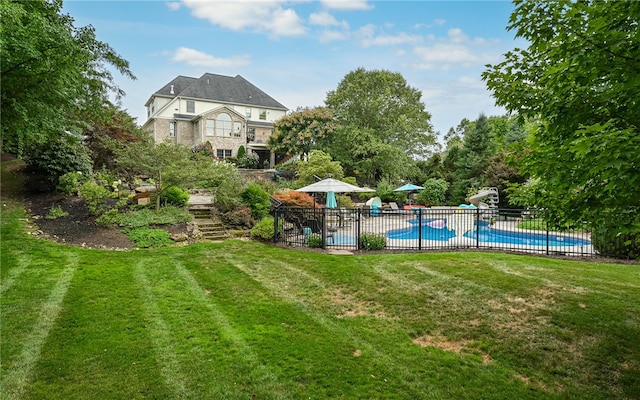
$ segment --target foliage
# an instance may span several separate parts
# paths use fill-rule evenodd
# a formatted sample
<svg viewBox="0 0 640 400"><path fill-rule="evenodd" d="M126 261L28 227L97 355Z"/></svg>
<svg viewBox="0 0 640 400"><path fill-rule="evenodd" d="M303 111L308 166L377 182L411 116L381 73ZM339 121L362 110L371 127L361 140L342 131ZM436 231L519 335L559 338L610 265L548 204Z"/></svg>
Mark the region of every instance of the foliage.
<svg viewBox="0 0 640 400"><path fill-rule="evenodd" d="M250 228L255 225L255 221L252 217L252 211L250 207L245 205L242 205L221 214L221 217L225 224L233 227L240 228Z"/></svg>
<svg viewBox="0 0 640 400"><path fill-rule="evenodd" d="M73 17L61 13L62 0L9 1L3 0L0 9L2 43L0 50L2 89L0 108L2 112L2 122L0 129L4 150L24 155L26 143L34 143L30 147L34 150L35 144L48 145L50 139L57 140L67 132L78 133L85 131L88 121L96 120L105 114L104 105L109 103L109 96L114 93L117 101L124 93L115 84L112 74L114 70L131 79L136 79L129 69L129 63L122 58L106 43L98 41L93 26L75 27ZM67 171L63 171L54 177L51 182L57 182L57 178Z"/></svg>
<svg viewBox="0 0 640 400"><path fill-rule="evenodd" d="M409 86L402 75L382 70L365 71L362 67L347 74L339 84L336 90L328 92L325 103L335 116L337 126L335 132L327 137L321 148L329 152L349 173L372 182L378 182L383 176L389 179L403 176L413 170L413 159L426 157L435 140L430 122L431 116L424 108L420 91Z"/></svg>
<svg viewBox="0 0 640 400"><path fill-rule="evenodd" d="M381 201L386 202L392 201L396 200L396 192L393 191L396 186L391 184L388 180L382 180L377 184L375 195L380 197Z"/></svg>
<svg viewBox="0 0 640 400"><path fill-rule="evenodd" d="M535 199L535 206L559 209L557 217L570 222L585 220L594 225L610 224L603 215L631 214L640 196L640 175L637 170L640 141L640 114L636 97L640 90L640 36L637 22L640 18L640 2L571 2L556 0L544 2L517 2L508 27L530 44L527 49L516 49L505 54L502 63L489 66L483 77L499 104L538 123L528 143L528 151L522 159L522 166L525 173L538 178L545 190L545 197ZM633 219L620 221L616 234L640 232L640 214Z"/></svg>
<svg viewBox="0 0 640 400"><path fill-rule="evenodd" d="M59 182L57 188L61 192L71 196L73 195L77 195L81 186L90 178L86 175L81 172L78 171L74 172L69 172L63 175L59 178Z"/></svg>
<svg viewBox="0 0 640 400"><path fill-rule="evenodd" d="M273 241L274 237L274 229L275 221L272 216L267 216L259 221L251 230L250 236L252 240L256 240L265 242L269 242ZM279 230L282 234L283 226L283 221L279 219Z"/></svg>
<svg viewBox="0 0 640 400"><path fill-rule="evenodd" d="M185 146L167 142L154 144L151 138L147 137L143 140L129 144L122 148L116 150L118 167L130 175L142 174L152 179L156 188L156 211L159 211L163 193L170 188L175 186L184 189L194 185L196 181L210 177L214 172L212 160L195 153Z"/></svg>
<svg viewBox="0 0 640 400"><path fill-rule="evenodd" d="M188 204L189 198L189 193L186 191L176 186L173 186L166 189L160 196L160 200L161 204L166 205L171 205L179 207L182 207Z"/></svg>
<svg viewBox="0 0 640 400"><path fill-rule="evenodd" d="M257 184L252 182L248 186L243 193L242 196L243 201L250 206L253 219L260 220L268 215L271 206L270 195Z"/></svg>
<svg viewBox="0 0 640 400"><path fill-rule="evenodd" d="M317 233L313 233L309 235L307 239L307 243L308 247L313 248L320 248L323 246L323 242L322 235L321 235Z"/></svg>
<svg viewBox="0 0 640 400"><path fill-rule="evenodd" d="M136 123L134 119L126 111L120 110L117 106L107 105L104 108L105 115L102 118L92 122L90 127L83 132L84 142L90 150L93 161L94 170L114 170L116 166L116 149L126 146L130 143L137 142L141 140L145 140L146 134Z"/></svg>
<svg viewBox="0 0 640 400"><path fill-rule="evenodd" d="M386 247L386 238L384 235L380 234L369 233L365 232L360 235L359 244L360 248L368 251L381 250Z"/></svg>
<svg viewBox="0 0 640 400"><path fill-rule="evenodd" d="M307 193L302 192L298 192L294 190L284 190L274 194L273 197L279 201L283 203L283 205L288 207L309 208L313 208L315 203L313 197ZM316 207L320 207L317 204Z"/></svg>
<svg viewBox="0 0 640 400"><path fill-rule="evenodd" d="M188 222L193 220L193 216L186 210L173 206L165 206L160 208L159 213L147 208L126 212L119 212L115 209L110 210L97 219L98 223L107 225L111 224L127 228L149 227L155 225L175 225Z"/></svg>
<svg viewBox="0 0 640 400"><path fill-rule="evenodd" d="M267 144L270 150L282 153L295 155L300 154L302 161L307 157L312 149L321 141L333 133L335 129L335 125L332 113L327 107L315 107L313 108L299 108L295 111L281 118L274 123L274 131L269 138Z"/></svg>
<svg viewBox="0 0 640 400"><path fill-rule="evenodd" d="M245 146L241 145L238 149L237 154L237 158L239 159L247 154Z"/></svg>
<svg viewBox="0 0 640 400"><path fill-rule="evenodd" d="M98 216L105 212L108 208L107 199L111 197L111 193L107 189L91 180L89 180L82 185L79 190L79 196L84 200L90 215Z"/></svg>
<svg viewBox="0 0 640 400"><path fill-rule="evenodd" d="M319 150L313 150L309 155L307 161L301 161L297 163L297 167L298 183L302 185L307 185L315 182L314 177L318 177L324 179L330 175L333 179L341 180L343 176L343 170L339 162L333 161L331 155Z"/></svg>
<svg viewBox="0 0 640 400"><path fill-rule="evenodd" d="M220 208L222 212L227 212L242 204L242 193L247 184L245 179L235 166L227 162L214 159L206 161L200 161L199 167L202 168L201 176L196 185L201 188L205 188L213 190L214 194L213 198L216 205Z"/></svg>
<svg viewBox="0 0 640 400"><path fill-rule="evenodd" d="M135 228L127 229L126 232L129 239L135 243L136 247L141 248L161 247L169 245L173 243L168 232L162 229L153 229L145 227L141 227L139 228Z"/></svg>
<svg viewBox="0 0 640 400"><path fill-rule="evenodd" d="M71 135L66 135L59 138L52 139L45 144L33 142L28 142L27 152L25 159L26 163L32 168L45 174L54 188L57 184L60 177L70 172L80 172L87 176L92 176L92 163L88 149L76 138Z"/></svg>
<svg viewBox="0 0 640 400"><path fill-rule="evenodd" d="M450 184L443 179L429 178L421 185L425 188L417 193L417 200L418 204L428 206L439 205L443 205L445 201L446 192Z"/></svg>
<svg viewBox="0 0 640 400"><path fill-rule="evenodd" d="M44 218L51 220L59 218L68 216L70 214L69 213L65 211L59 205L57 206L53 206Z"/></svg>
<svg viewBox="0 0 640 400"><path fill-rule="evenodd" d="M592 236L591 240L595 250L602 254L610 255L626 259L640 259L640 232L635 229L624 228L632 226L633 222L637 220L637 216L640 211L640 207L635 207L632 211L627 213L603 215L599 220L599 222L592 227Z"/></svg>
<svg viewBox="0 0 640 400"><path fill-rule="evenodd" d="M193 152L201 155L208 158L215 158L215 156L213 146L210 141L208 141L194 146L192 149Z"/></svg>
<svg viewBox="0 0 640 400"><path fill-rule="evenodd" d="M336 195L336 199L339 206L342 207L351 208L355 205L350 195Z"/></svg>
<svg viewBox="0 0 640 400"><path fill-rule="evenodd" d="M254 169L258 167L259 161L259 154L252 152L250 153L246 153L241 156L239 155L236 163L239 168L243 168Z"/></svg>

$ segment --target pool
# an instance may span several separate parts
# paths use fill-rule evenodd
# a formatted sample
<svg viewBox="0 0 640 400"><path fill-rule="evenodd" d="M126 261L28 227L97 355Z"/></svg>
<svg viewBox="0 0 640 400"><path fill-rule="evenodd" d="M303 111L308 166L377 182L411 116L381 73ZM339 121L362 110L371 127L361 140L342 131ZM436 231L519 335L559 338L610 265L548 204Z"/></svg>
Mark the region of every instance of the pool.
<svg viewBox="0 0 640 400"><path fill-rule="evenodd" d="M551 234L542 234L529 232L524 230L518 231L510 231L491 228L487 222L480 222L479 232L476 231L474 222L474 229L465 233L464 237L475 240L477 239L482 243L495 243L517 245L540 246L584 246L591 245L590 241L581 239ZM447 241L456 236L455 231L448 228L446 219L431 219L422 221L422 240ZM389 239L418 239L419 235L418 220L409 220L412 226L408 228L390 231L386 234Z"/></svg>

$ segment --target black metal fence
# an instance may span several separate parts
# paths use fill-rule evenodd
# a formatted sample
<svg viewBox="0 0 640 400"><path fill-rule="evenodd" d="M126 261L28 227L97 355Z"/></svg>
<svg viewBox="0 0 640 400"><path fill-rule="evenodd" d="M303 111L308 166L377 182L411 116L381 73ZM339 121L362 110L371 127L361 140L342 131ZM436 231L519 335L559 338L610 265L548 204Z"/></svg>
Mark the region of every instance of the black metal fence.
<svg viewBox="0 0 640 400"><path fill-rule="evenodd" d="M386 249L397 250L434 250L472 248L538 253L554 255L596 256L590 233L586 226L567 230L552 229L533 212L520 210L506 209L439 207L426 208L414 206L403 209L383 209L344 208L332 209L294 208L279 206L274 211L276 231L275 241L291 246L304 246L340 249L360 250L362 235L379 235L386 239Z"/></svg>

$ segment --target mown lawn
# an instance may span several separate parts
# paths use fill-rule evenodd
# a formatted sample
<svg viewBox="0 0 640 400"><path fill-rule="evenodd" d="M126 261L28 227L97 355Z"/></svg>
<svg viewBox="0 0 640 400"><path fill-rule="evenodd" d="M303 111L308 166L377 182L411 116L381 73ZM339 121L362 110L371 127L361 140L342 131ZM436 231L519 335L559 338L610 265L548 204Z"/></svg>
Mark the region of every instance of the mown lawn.
<svg viewBox="0 0 640 400"><path fill-rule="evenodd" d="M640 266L559 260L493 253L445 253L393 255L340 256L284 250L252 242L235 241L150 250L112 252L66 247L25 235L25 214L16 203L3 197L1 241L1 399L332 399L581 399L640 398Z"/></svg>

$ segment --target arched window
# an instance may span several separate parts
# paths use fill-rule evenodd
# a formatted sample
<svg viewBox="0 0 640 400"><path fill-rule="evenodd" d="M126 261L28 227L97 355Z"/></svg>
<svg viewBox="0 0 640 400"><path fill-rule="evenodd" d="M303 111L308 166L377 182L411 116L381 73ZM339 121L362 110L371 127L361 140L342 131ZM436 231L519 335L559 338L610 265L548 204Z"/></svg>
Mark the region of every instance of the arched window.
<svg viewBox="0 0 640 400"><path fill-rule="evenodd" d="M216 136L225 137L230 137L232 130L232 120L230 115L226 113L220 113L216 119Z"/></svg>

